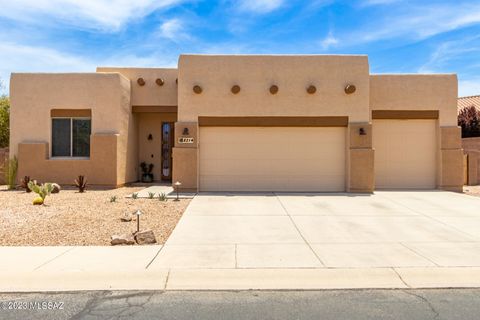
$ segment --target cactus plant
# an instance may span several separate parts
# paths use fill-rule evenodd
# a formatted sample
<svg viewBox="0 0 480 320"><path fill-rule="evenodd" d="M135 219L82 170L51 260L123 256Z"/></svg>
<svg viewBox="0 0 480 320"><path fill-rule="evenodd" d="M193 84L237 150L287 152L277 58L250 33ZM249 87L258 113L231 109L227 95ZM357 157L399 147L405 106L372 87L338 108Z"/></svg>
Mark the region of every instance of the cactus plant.
<svg viewBox="0 0 480 320"><path fill-rule="evenodd" d="M14 190L16 187L16 183L18 167L18 161L16 157L14 157L6 161L4 169L5 177L6 182L8 187L8 190Z"/></svg>
<svg viewBox="0 0 480 320"><path fill-rule="evenodd" d="M79 190L80 193L83 193L85 190L87 185L87 181L83 175L79 175L77 179L75 179L75 185Z"/></svg>
<svg viewBox="0 0 480 320"><path fill-rule="evenodd" d="M51 183L45 183L40 185L39 186L35 180L28 182L28 188L29 188L39 196L35 198L33 202L34 205L44 204L45 198L49 195L51 194L53 187Z"/></svg>

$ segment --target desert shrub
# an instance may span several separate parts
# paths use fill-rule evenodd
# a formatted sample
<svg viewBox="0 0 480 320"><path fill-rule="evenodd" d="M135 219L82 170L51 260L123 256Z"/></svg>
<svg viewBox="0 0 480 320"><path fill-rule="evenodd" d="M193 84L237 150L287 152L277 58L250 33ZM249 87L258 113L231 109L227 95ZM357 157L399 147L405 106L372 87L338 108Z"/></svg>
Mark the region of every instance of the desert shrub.
<svg viewBox="0 0 480 320"><path fill-rule="evenodd" d="M15 189L16 185L17 174L18 168L18 161L16 157L14 157L6 161L4 169L5 177L6 182L9 190L11 190Z"/></svg>
<svg viewBox="0 0 480 320"><path fill-rule="evenodd" d="M462 138L469 137L480 137L480 112L472 104L472 106L461 109L458 115L458 124L462 129Z"/></svg>
<svg viewBox="0 0 480 320"><path fill-rule="evenodd" d="M133 193L132 196L133 199L137 199L138 197L138 193Z"/></svg>
<svg viewBox="0 0 480 320"><path fill-rule="evenodd" d="M110 203L113 203L117 201L117 196L115 195L113 196L111 196L110 199Z"/></svg>
<svg viewBox="0 0 480 320"><path fill-rule="evenodd" d="M83 175L79 175L75 181L75 185L78 189L80 193L83 193L85 190L87 186L87 181Z"/></svg>
<svg viewBox="0 0 480 320"><path fill-rule="evenodd" d="M155 193L153 192L148 192L148 197L149 199L153 199L155 197Z"/></svg>
<svg viewBox="0 0 480 320"><path fill-rule="evenodd" d="M29 188L39 196L34 199L33 204L36 205L44 204L45 198L49 195L51 194L53 187L51 183L45 183L40 185L39 186L35 180L28 182L28 188ZM38 199L41 198L41 201Z"/></svg>
<svg viewBox="0 0 480 320"><path fill-rule="evenodd" d="M167 201L167 197L165 193L163 193L163 192L159 194L159 197L158 197L160 201Z"/></svg>
<svg viewBox="0 0 480 320"><path fill-rule="evenodd" d="M24 188L27 193L30 193L32 191L28 186L28 184L30 181L31 180L29 176L24 176L24 177L21 181L21 187Z"/></svg>

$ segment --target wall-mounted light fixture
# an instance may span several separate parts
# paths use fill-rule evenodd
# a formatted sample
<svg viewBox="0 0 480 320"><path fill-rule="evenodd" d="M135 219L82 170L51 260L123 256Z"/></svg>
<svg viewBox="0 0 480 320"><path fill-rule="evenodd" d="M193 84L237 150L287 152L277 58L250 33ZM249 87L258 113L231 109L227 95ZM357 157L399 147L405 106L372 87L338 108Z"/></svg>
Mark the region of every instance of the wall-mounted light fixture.
<svg viewBox="0 0 480 320"><path fill-rule="evenodd" d="M240 91L241 90L239 85L234 85L233 87L232 85L231 92L234 94L238 94Z"/></svg>
<svg viewBox="0 0 480 320"><path fill-rule="evenodd" d="M364 128L362 127L360 128L359 129L359 135L366 135L367 134Z"/></svg>
<svg viewBox="0 0 480 320"><path fill-rule="evenodd" d="M182 135L189 135L189 130L186 126L183 130Z"/></svg>
<svg viewBox="0 0 480 320"><path fill-rule="evenodd" d="M149 134L147 139L150 141L153 140L153 137L151 133Z"/></svg>
<svg viewBox="0 0 480 320"><path fill-rule="evenodd" d="M155 81L158 86L163 86L165 82L162 78L157 78Z"/></svg>
<svg viewBox="0 0 480 320"><path fill-rule="evenodd" d="M144 84L146 83L144 79L140 77L140 78L137 79L137 81L138 85L142 86L146 85Z"/></svg>
<svg viewBox="0 0 480 320"><path fill-rule="evenodd" d="M356 89L355 85L349 84L345 86L345 90L344 88L346 94L353 94L356 90Z"/></svg>
<svg viewBox="0 0 480 320"><path fill-rule="evenodd" d="M202 89L199 85L195 85L193 88L193 91L197 94L203 93L202 92L203 90Z"/></svg>
<svg viewBox="0 0 480 320"><path fill-rule="evenodd" d="M271 94L275 94L277 93L279 89L277 85L272 85L269 90Z"/></svg>

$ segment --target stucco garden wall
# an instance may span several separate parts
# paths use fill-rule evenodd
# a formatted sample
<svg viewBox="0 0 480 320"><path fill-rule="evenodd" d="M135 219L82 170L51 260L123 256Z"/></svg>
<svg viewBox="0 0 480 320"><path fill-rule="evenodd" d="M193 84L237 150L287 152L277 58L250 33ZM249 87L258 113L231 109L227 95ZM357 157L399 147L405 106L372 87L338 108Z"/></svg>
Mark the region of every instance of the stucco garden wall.
<svg viewBox="0 0 480 320"><path fill-rule="evenodd" d="M468 155L466 166L467 166L467 177L468 185L478 185L480 181L480 137L475 137L471 138L462 138L462 146L465 154Z"/></svg>

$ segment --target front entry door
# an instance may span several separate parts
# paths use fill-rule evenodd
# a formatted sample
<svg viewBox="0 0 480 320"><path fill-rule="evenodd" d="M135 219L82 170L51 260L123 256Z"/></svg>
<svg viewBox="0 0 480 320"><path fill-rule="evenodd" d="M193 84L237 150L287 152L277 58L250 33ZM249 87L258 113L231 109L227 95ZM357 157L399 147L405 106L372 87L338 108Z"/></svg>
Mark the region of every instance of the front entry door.
<svg viewBox="0 0 480 320"><path fill-rule="evenodd" d="M171 181L172 177L172 149L174 142L174 122L163 122L162 125L162 176L162 180L167 180Z"/></svg>

